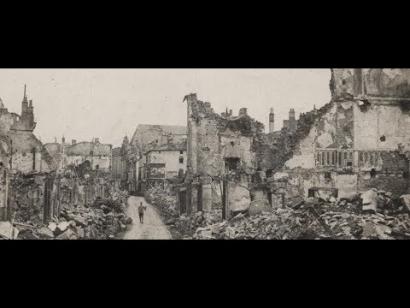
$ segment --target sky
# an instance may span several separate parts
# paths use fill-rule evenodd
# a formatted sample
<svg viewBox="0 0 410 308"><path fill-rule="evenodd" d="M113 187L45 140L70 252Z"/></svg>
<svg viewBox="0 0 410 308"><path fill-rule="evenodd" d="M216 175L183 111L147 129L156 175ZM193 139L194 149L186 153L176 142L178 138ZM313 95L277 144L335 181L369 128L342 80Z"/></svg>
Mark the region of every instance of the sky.
<svg viewBox="0 0 410 308"><path fill-rule="evenodd" d="M184 95L196 92L199 100L209 101L216 112L221 113L228 107L236 115L241 107L248 107L248 114L264 124L267 131L270 108L274 108L275 118L275 130L282 128L283 120L288 118L289 108L295 108L297 118L300 113L312 110L314 105L319 108L330 101L329 83L330 79L330 69L0 69L0 97L8 111L20 114L24 85L27 84L27 98L33 100L35 118L37 126L34 132L44 143L53 142L55 137L60 142L63 135L67 140L90 141L95 137L99 137L101 142L119 146L124 136L131 137L138 124L186 125L186 104L182 102Z"/></svg>

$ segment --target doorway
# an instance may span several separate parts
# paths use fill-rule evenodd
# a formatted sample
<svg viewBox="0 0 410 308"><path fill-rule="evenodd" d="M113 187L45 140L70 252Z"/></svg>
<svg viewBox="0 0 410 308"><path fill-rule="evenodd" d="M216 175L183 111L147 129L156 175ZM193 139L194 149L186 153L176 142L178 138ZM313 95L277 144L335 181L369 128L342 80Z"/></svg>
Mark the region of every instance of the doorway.
<svg viewBox="0 0 410 308"><path fill-rule="evenodd" d="M180 211L180 214L182 214L186 213L187 210L186 205L186 191L184 190L185 191L180 191L179 194Z"/></svg>

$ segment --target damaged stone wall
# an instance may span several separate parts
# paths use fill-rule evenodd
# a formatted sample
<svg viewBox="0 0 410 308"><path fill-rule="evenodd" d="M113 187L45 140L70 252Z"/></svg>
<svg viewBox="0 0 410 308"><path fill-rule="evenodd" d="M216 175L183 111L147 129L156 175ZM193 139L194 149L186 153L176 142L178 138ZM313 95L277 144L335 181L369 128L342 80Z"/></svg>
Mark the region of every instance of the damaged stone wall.
<svg viewBox="0 0 410 308"><path fill-rule="evenodd" d="M386 101L378 101L366 106L362 107L354 103L354 120L355 142L354 147L358 150L365 150L369 149L376 150L397 150L399 143L403 145L407 151L410 151L410 112L404 109L401 104L395 103L390 103Z"/></svg>
<svg viewBox="0 0 410 308"><path fill-rule="evenodd" d="M254 140L263 135L263 125L250 117L246 114L239 115L238 117L224 117L214 112L211 107L210 103L199 101L194 93L187 97L188 105L188 164L193 174L201 174L215 176L219 176L224 173L225 167L224 157L226 159L228 152L231 157L233 152L241 161L246 169L251 172L257 169L256 154L256 149L254 149ZM230 146L234 148L232 151L229 150Z"/></svg>
<svg viewBox="0 0 410 308"><path fill-rule="evenodd" d="M337 188L342 197L374 187L382 190L391 191L395 197L407 192L409 184L408 177L409 167L408 154L410 142L408 133L410 129L410 120L406 97L410 70L333 69L331 83L332 101L320 109L301 115L296 134L289 136L282 135L278 142L284 150L281 158L287 158L279 169L289 175L288 186L292 187L288 193L291 197L300 193L307 197L310 188Z"/></svg>
<svg viewBox="0 0 410 308"><path fill-rule="evenodd" d="M346 99L352 99L358 97L378 97L383 98L410 99L410 69L390 69L372 68L370 69L332 69L332 76L330 84L333 100Z"/></svg>
<svg viewBox="0 0 410 308"><path fill-rule="evenodd" d="M237 116L227 113L220 115L214 112L210 103L198 100L196 94L191 94L184 97L188 104L187 125L188 129L187 152L187 174L185 182L188 187L187 192L187 207L191 203L193 211L204 209L210 210L216 199L222 198L221 193L217 193L216 187L221 186L222 178L232 171L238 176L231 178L227 187L230 192L227 199L234 211L238 208L249 207L250 201L250 192L248 186L249 176L258 169L257 150L258 141L262 140L264 128L262 123L256 121L248 115L246 109L242 108Z"/></svg>

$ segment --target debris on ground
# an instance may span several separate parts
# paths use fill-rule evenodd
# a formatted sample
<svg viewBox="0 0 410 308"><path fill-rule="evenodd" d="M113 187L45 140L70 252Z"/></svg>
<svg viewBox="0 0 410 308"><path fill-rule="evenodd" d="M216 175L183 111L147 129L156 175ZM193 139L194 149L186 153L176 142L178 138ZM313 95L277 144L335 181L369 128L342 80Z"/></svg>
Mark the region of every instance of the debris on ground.
<svg viewBox="0 0 410 308"><path fill-rule="evenodd" d="M409 212L405 204L407 197L403 197L398 200L393 200L391 193L373 189L371 191L363 193L360 199L350 202L346 200L327 202L322 199L314 198L307 198L302 201L300 197L290 201L287 207L273 209L254 216L239 214L227 221L220 221L214 224L197 228L193 235L192 239L384 239L410 239L410 219Z"/></svg>
<svg viewBox="0 0 410 308"><path fill-rule="evenodd" d="M144 197L147 202L154 206L160 211L161 215L167 219L178 216L176 205L176 196L171 195L166 191L159 187L154 187L148 190L147 190Z"/></svg>
<svg viewBox="0 0 410 308"><path fill-rule="evenodd" d="M14 225L17 232L14 238L21 239L56 239L60 240L83 239L110 239L114 238L120 233L126 231L128 225L132 224L132 218L126 215L126 208L125 203L129 194L122 191L112 191L107 198L97 198L92 204L81 206L66 205L61 208L58 218L54 217L49 223L44 223L41 217L41 212L35 212L28 210L28 206L21 205L16 209L12 225Z"/></svg>

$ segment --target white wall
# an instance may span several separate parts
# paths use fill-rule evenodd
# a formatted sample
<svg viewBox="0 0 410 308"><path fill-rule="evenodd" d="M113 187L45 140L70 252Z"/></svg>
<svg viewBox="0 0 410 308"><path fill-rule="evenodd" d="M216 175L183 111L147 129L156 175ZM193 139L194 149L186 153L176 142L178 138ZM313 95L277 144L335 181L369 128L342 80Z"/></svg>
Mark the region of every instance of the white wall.
<svg viewBox="0 0 410 308"><path fill-rule="evenodd" d="M165 163L166 177L170 177L178 175L179 170L182 169L186 173L187 158L187 154L184 149L183 154L180 154L180 151L153 151L148 154L148 163ZM183 163L179 163L179 159L181 156L183 159Z"/></svg>
<svg viewBox="0 0 410 308"><path fill-rule="evenodd" d="M361 111L356 103L354 106L354 141L356 150L398 150L398 144L401 143L410 151L410 116L402 111L399 105L394 104L384 105L373 105L366 111ZM386 139L383 143L379 138L385 135Z"/></svg>

